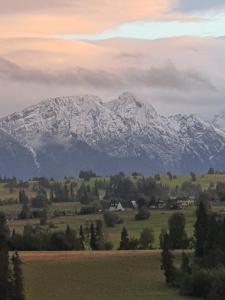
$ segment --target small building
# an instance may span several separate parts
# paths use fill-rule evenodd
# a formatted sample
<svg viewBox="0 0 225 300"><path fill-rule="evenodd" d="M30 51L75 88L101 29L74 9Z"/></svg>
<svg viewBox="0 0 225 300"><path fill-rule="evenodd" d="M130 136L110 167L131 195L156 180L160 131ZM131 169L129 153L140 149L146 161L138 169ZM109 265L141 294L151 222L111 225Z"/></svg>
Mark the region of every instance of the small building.
<svg viewBox="0 0 225 300"><path fill-rule="evenodd" d="M118 202L114 200L112 201L111 202L109 207L109 211L112 212L124 212L125 210L121 203L122 202Z"/></svg>
<svg viewBox="0 0 225 300"><path fill-rule="evenodd" d="M137 203L134 199L133 201L131 201L132 208L136 210L138 207Z"/></svg>
<svg viewBox="0 0 225 300"><path fill-rule="evenodd" d="M190 196L191 197L170 197L169 201L168 199L169 208L172 209L181 209L189 207L195 204L195 198Z"/></svg>

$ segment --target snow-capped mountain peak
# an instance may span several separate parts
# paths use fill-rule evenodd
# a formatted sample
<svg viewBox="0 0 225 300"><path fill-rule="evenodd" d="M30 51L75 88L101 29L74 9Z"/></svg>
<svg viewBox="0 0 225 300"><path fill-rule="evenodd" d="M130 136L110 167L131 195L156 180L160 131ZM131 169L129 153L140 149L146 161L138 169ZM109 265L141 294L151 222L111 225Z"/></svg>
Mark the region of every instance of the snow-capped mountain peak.
<svg viewBox="0 0 225 300"><path fill-rule="evenodd" d="M0 127L6 135L2 135L2 140L10 140L14 148L26 152L25 156L32 160L32 171L34 164L37 168L37 172L45 175L58 176L73 175L83 169L95 169L100 172L110 174L117 170L131 171L136 170L148 174L170 170L179 173L194 171L205 171L210 167L225 169L225 162L223 158L225 154L225 132L217 128L217 122L209 123L194 115L184 115L180 114L168 117L159 115L150 103L140 100L131 93L124 93L114 100L106 102L95 96L88 95L68 97L61 97L46 99L39 104L28 107L19 113L15 113L0 120ZM222 124L222 115L220 119ZM14 154L15 150L10 152Z"/></svg>

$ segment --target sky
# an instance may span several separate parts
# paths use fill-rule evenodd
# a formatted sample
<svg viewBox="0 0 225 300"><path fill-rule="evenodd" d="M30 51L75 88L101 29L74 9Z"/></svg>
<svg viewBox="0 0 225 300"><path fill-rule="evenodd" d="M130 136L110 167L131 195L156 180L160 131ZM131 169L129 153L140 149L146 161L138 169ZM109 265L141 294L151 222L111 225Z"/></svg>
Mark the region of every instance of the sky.
<svg viewBox="0 0 225 300"><path fill-rule="evenodd" d="M0 116L4 116L32 104L37 103L44 98L84 94L96 94L106 101L116 98L124 91L133 92L139 99L152 103L161 114L194 113L208 119L221 110L225 110L225 0L116 0L112 1L104 0L0 0L0 106Z"/></svg>

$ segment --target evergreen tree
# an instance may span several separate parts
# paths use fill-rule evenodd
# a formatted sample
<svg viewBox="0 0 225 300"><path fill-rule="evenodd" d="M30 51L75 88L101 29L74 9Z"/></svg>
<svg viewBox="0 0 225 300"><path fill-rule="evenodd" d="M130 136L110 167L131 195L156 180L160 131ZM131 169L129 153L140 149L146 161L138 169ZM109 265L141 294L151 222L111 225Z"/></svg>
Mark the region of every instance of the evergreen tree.
<svg viewBox="0 0 225 300"><path fill-rule="evenodd" d="M24 204L28 204L29 203L29 199L26 194L24 190L20 190L19 193L19 203Z"/></svg>
<svg viewBox="0 0 225 300"><path fill-rule="evenodd" d="M148 249L152 248L152 245L154 241L154 234L152 230L148 228L144 228L141 233L139 242L140 242L141 249Z"/></svg>
<svg viewBox="0 0 225 300"><path fill-rule="evenodd" d="M197 178L195 173L193 172L191 172L190 175L192 182L196 182Z"/></svg>
<svg viewBox="0 0 225 300"><path fill-rule="evenodd" d="M189 259L188 255L184 252L183 251L182 255L181 270L182 274L190 274L191 272L190 262Z"/></svg>
<svg viewBox="0 0 225 300"><path fill-rule="evenodd" d="M125 227L123 227L121 234L121 238L119 250L129 250L129 238L128 233Z"/></svg>
<svg viewBox="0 0 225 300"><path fill-rule="evenodd" d="M69 225L67 225L66 231L65 233L67 245L67 250L74 250L76 246L77 238L76 232L75 231L71 229Z"/></svg>
<svg viewBox="0 0 225 300"><path fill-rule="evenodd" d="M194 235L195 239L195 255L198 257L202 257L205 255L206 249L206 245L207 243L209 230L208 225L209 220L208 213L206 206L206 204L202 201L200 201L199 206L197 210L197 219L195 225Z"/></svg>
<svg viewBox="0 0 225 300"><path fill-rule="evenodd" d="M93 250L97 250L97 245L96 232L95 227L93 223L91 223L90 230L90 248Z"/></svg>
<svg viewBox="0 0 225 300"><path fill-rule="evenodd" d="M56 202L55 201L54 192L52 187L51 185L49 199L50 203Z"/></svg>
<svg viewBox="0 0 225 300"><path fill-rule="evenodd" d="M31 216L30 208L28 203L24 202L26 203L23 203L22 209L19 215L19 218L22 219L29 219Z"/></svg>
<svg viewBox="0 0 225 300"><path fill-rule="evenodd" d="M5 215L2 213L0 213L0 300L6 300L8 299L9 291L9 276L8 255L8 250L9 230L6 221Z"/></svg>
<svg viewBox="0 0 225 300"><path fill-rule="evenodd" d="M25 296L24 292L23 281L22 269L21 267L22 263L19 256L17 252L12 256L13 274L13 281L12 288L13 286L13 291L12 295L14 296L12 300L25 300Z"/></svg>
<svg viewBox="0 0 225 300"><path fill-rule="evenodd" d="M93 194L96 198L98 201L100 198L98 187L97 181L95 181L95 184L93 190Z"/></svg>
<svg viewBox="0 0 225 300"><path fill-rule="evenodd" d="M64 195L63 200L64 202L68 202L70 199L68 186L65 182L64 189Z"/></svg>
<svg viewBox="0 0 225 300"><path fill-rule="evenodd" d="M75 196L73 183L71 183L70 186L70 199L71 201L75 201Z"/></svg>
<svg viewBox="0 0 225 300"><path fill-rule="evenodd" d="M169 233L170 245L171 249L183 249L187 248L188 244L188 240L187 235L185 231L185 224L186 222L185 217L183 213L174 213L169 219L168 224L169 222Z"/></svg>
<svg viewBox="0 0 225 300"><path fill-rule="evenodd" d="M97 220L96 223L96 242L97 250L104 250L105 248L105 243L103 227L103 222L101 220Z"/></svg>
<svg viewBox="0 0 225 300"><path fill-rule="evenodd" d="M168 232L164 234L163 243L163 247L161 255L161 269L162 271L163 269L167 284L173 284L175 281L177 272L173 262L174 262L174 258L172 253L170 250L170 244Z"/></svg>
<svg viewBox="0 0 225 300"><path fill-rule="evenodd" d="M41 211L40 216L40 225L42 226L47 225L48 215L47 216L47 211L45 208Z"/></svg>
<svg viewBox="0 0 225 300"><path fill-rule="evenodd" d="M82 249L85 250L85 236L84 232L83 227L84 226L80 225L79 234L80 241Z"/></svg>
<svg viewBox="0 0 225 300"><path fill-rule="evenodd" d="M79 203L80 201L80 203L85 205L89 204L89 199L87 189L84 183L83 182L77 192L77 199Z"/></svg>

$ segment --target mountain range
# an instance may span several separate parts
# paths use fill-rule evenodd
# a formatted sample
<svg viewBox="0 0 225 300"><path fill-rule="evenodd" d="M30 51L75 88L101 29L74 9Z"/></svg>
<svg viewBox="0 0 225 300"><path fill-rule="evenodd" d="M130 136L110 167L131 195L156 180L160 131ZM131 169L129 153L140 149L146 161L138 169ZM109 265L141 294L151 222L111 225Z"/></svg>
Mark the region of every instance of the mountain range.
<svg viewBox="0 0 225 300"><path fill-rule="evenodd" d="M22 111L0 119L0 175L5 176L16 176L20 178L43 176L61 178L65 176L76 176L80 170L91 169L100 175L113 174L122 170L128 174L135 171L148 175L170 171L177 174L184 174L193 171L197 173L205 172L211 167L220 170L225 170L225 112L215 116L212 122L206 121L194 115L179 114L167 117L160 115L149 103L138 100L133 94L124 93L114 100L106 102L95 96L88 95L71 97L62 97L47 99L36 105L28 107Z"/></svg>

